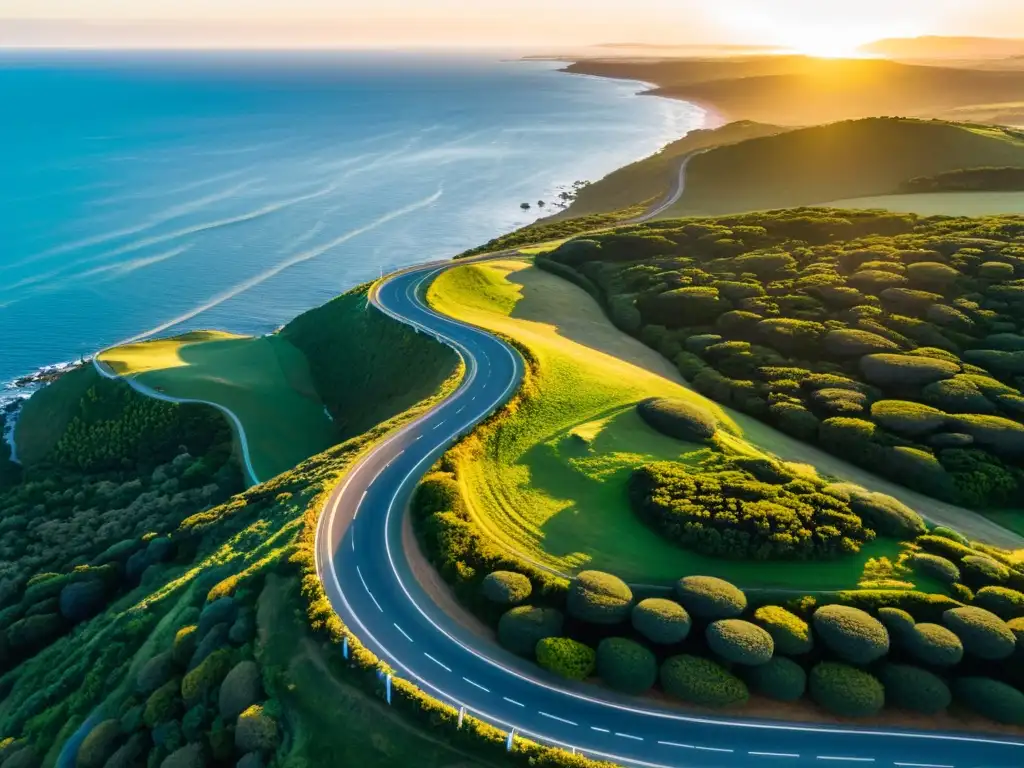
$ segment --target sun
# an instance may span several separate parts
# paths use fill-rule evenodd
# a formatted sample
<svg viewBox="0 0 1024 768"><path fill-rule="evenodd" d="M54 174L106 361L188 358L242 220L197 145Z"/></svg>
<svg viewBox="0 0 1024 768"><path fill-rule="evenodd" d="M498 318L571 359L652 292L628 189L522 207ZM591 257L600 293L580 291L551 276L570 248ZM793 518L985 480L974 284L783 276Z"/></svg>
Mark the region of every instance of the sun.
<svg viewBox="0 0 1024 768"><path fill-rule="evenodd" d="M858 48L876 37L856 29L844 29L831 24L827 27L793 29L789 35L789 47L798 52L810 56L824 58L844 58L859 56Z"/></svg>

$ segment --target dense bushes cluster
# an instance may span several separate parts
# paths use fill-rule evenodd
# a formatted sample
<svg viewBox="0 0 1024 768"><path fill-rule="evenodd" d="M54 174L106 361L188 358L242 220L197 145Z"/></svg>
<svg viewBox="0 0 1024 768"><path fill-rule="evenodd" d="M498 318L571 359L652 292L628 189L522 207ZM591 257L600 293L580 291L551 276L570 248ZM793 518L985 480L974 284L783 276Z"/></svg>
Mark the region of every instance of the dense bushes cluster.
<svg viewBox="0 0 1024 768"><path fill-rule="evenodd" d="M854 553L875 535L853 511L849 500L827 492L824 484L805 479L777 477L767 482L738 467L720 470L707 467L693 470L680 463L663 462L642 467L634 472L629 483L630 500L637 513L655 529L682 546L710 555L740 559L825 559Z"/></svg>
<svg viewBox="0 0 1024 768"><path fill-rule="evenodd" d="M568 242L550 254L547 261L584 278L618 325L669 357L699 392L764 420L789 433L927 494L974 507L1021 505L1024 461L1024 394L1024 254L1016 243L1019 225L1010 218L927 220L905 215L809 209L671 221L630 226Z"/></svg>

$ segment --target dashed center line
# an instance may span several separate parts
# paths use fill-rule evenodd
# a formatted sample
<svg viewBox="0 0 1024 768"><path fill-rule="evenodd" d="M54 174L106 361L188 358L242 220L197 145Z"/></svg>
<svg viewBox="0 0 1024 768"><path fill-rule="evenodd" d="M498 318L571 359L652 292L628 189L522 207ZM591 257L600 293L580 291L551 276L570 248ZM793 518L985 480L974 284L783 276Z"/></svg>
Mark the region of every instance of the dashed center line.
<svg viewBox="0 0 1024 768"><path fill-rule="evenodd" d="M550 719L564 723L573 726L577 726L578 724L574 722L542 711L538 711L539 714Z"/></svg>
<svg viewBox="0 0 1024 768"><path fill-rule="evenodd" d="M700 746L694 746L694 749L704 751L723 753L732 753L735 751L732 749L723 748Z"/></svg>
<svg viewBox="0 0 1024 768"><path fill-rule="evenodd" d="M798 758L801 756L796 753L783 753L771 752L749 751L748 754L754 756L772 757L789 758Z"/></svg>
<svg viewBox="0 0 1024 768"><path fill-rule="evenodd" d="M854 757L838 756L820 756L820 755L815 758L819 760L832 761L861 762L875 762L875 758Z"/></svg>
<svg viewBox="0 0 1024 768"><path fill-rule="evenodd" d="M412 638L396 623L394 623L395 628L410 642L414 642Z"/></svg>
<svg viewBox="0 0 1024 768"><path fill-rule="evenodd" d="M427 658L450 673L452 670L444 664L429 654L427 653L423 653Z"/></svg>
<svg viewBox="0 0 1024 768"><path fill-rule="evenodd" d="M591 726L591 730L592 730L603 733L610 733L610 730L594 726Z"/></svg>
<svg viewBox="0 0 1024 768"><path fill-rule="evenodd" d="M513 699L507 697L503 697L504 700L512 704L520 707L524 707L525 705Z"/></svg>
<svg viewBox="0 0 1024 768"><path fill-rule="evenodd" d="M462 412L465 408L465 406L461 406L455 413L455 415L457 415Z"/></svg>
<svg viewBox="0 0 1024 768"><path fill-rule="evenodd" d="M619 732L615 732L615 736L638 741L643 741L643 738L633 735Z"/></svg>
<svg viewBox="0 0 1024 768"><path fill-rule="evenodd" d="M679 748L694 749L696 748L692 745L668 741L658 741L657 744L661 745Z"/></svg>
<svg viewBox="0 0 1024 768"><path fill-rule="evenodd" d="M894 765L903 768L954 768L954 765L934 764L929 764L906 762L895 762Z"/></svg>
<svg viewBox="0 0 1024 768"><path fill-rule="evenodd" d="M357 573L367 593L378 609L379 611L383 612L382 608L372 593L369 589L367 584L362 574L359 565L356 566Z"/></svg>
<svg viewBox="0 0 1024 768"><path fill-rule="evenodd" d="M433 430L435 430L439 428L444 425L444 422L443 421L439 423L434 427L433 426Z"/></svg>
<svg viewBox="0 0 1024 768"><path fill-rule="evenodd" d="M470 679L463 676L463 680L481 690L490 694L490 690Z"/></svg>

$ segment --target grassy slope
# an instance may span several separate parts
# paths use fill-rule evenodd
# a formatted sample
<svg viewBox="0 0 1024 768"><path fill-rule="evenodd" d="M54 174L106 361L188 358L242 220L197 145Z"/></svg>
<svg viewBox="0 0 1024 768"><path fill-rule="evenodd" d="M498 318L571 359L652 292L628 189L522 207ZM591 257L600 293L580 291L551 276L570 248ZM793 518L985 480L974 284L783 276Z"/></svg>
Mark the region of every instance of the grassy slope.
<svg viewBox="0 0 1024 768"><path fill-rule="evenodd" d="M334 443L335 432L313 383L308 364L300 351L281 336L250 338L205 333L198 338L194 335L128 345L107 351L99 358L119 374L133 376L141 383L171 396L215 402L226 407L236 414L244 426L257 477L267 480Z"/></svg>
<svg viewBox="0 0 1024 768"><path fill-rule="evenodd" d="M796 206L840 199L893 193L904 180L957 169L986 166L1024 166L1024 139L1017 133L999 129L931 121L881 118L813 127L718 148L696 157L689 165L685 195L668 215L711 214Z"/></svg>
<svg viewBox="0 0 1024 768"><path fill-rule="evenodd" d="M424 338L405 326L395 322L368 304L365 286L342 295L324 305L299 316L282 329L280 337L295 346L307 359L316 389L334 419L338 441L361 433L434 392L454 373L459 363L456 354L446 346L424 342Z"/></svg>
<svg viewBox="0 0 1024 768"><path fill-rule="evenodd" d="M552 219L567 218L616 211L647 202L655 202L664 198L676 182L680 162L685 155L695 151L781 132L787 129L776 126L745 121L729 124L713 130L695 130L666 146L654 155L619 169L582 189L571 206Z"/></svg>
<svg viewBox="0 0 1024 768"><path fill-rule="evenodd" d="M923 215L980 216L1003 214L1024 214L1024 192L950 192L940 193L899 194L852 198L833 201L826 204L831 207L853 209L871 209L878 208L898 212L909 212Z"/></svg>
<svg viewBox="0 0 1024 768"><path fill-rule="evenodd" d="M19 459L26 467L39 462L54 448L78 409L79 402L84 395L101 378L92 365L86 365L66 373L54 382L38 391L25 403L15 427L14 437Z"/></svg>
<svg viewBox="0 0 1024 768"><path fill-rule="evenodd" d="M632 468L654 459L679 459L698 448L664 438L637 419L631 404L654 395L692 398L715 410L736 430L721 408L667 377L670 366L652 351L613 328L590 297L571 284L517 261L465 266L442 274L428 292L429 301L442 312L508 335L525 344L538 359L536 394L505 422L481 452L465 453L458 473L479 520L491 534L534 560L565 571L589 567L612 571L632 581L665 582L688 573L714 574L747 585L824 589L855 586L869 557L895 557L899 547L893 541L878 541L855 558L806 565L735 562L704 557L673 546L635 518L626 496L625 483ZM774 433L745 418L757 431L761 445L770 445Z"/></svg>

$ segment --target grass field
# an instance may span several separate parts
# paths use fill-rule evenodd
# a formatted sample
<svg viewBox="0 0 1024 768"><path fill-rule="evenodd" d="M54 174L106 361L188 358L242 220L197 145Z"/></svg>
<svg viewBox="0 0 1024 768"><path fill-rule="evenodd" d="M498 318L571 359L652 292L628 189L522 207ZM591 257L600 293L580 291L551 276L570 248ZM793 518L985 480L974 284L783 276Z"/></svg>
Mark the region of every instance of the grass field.
<svg viewBox="0 0 1024 768"><path fill-rule="evenodd" d="M531 350L538 360L534 395L499 425L481 451L464 451L458 474L475 516L490 535L531 559L566 572L588 567L611 571L633 582L663 583L693 573L717 575L745 585L787 588L832 589L856 586L870 557L896 558L900 545L888 540L877 541L853 558L809 564L741 562L707 558L673 546L638 520L629 505L625 487L631 468L656 459L694 460L699 447L678 442L655 432L638 419L632 405L650 395L692 398L718 414L737 449L757 452L739 436L753 420L745 419L742 428L718 406L684 387L666 359L612 327L594 301L576 286L517 260L460 267L442 274L429 289L429 303L442 312L515 338ZM771 445L772 430L755 430L763 445Z"/></svg>
<svg viewBox="0 0 1024 768"><path fill-rule="evenodd" d="M149 341L114 348L103 353L99 358L119 374L133 377L139 382L169 396L215 402L234 412L245 428L253 464L259 480L266 480L334 444L335 430L313 383L305 356L280 335L250 338L217 333L202 332L169 339Z"/></svg>
<svg viewBox="0 0 1024 768"><path fill-rule="evenodd" d="M960 169L993 166L1024 166L1024 141L1017 132L991 127L897 118L875 118L800 129L716 148L695 157L688 167L686 190L681 200L665 216L717 214L819 204L829 201L893 194L909 179Z"/></svg>
<svg viewBox="0 0 1024 768"><path fill-rule="evenodd" d="M947 192L941 193L899 194L838 200L826 203L830 207L853 209L869 209L878 208L900 213L906 212L924 215L977 216L1004 214L1024 214L1024 192Z"/></svg>
<svg viewBox="0 0 1024 768"><path fill-rule="evenodd" d="M79 408L81 399L101 378L92 365L84 365L62 375L57 381L46 386L34 393L24 405L15 427L14 438L19 460L27 467L43 460L56 445Z"/></svg>

